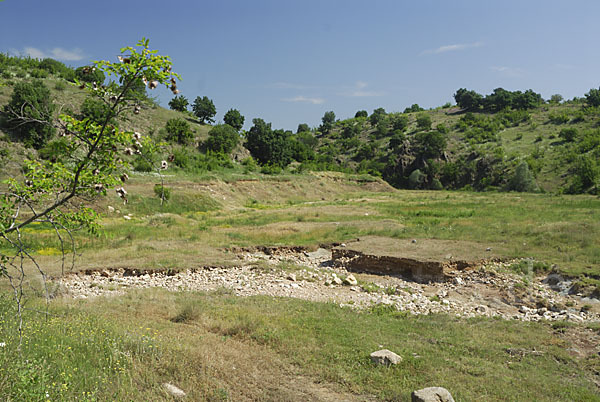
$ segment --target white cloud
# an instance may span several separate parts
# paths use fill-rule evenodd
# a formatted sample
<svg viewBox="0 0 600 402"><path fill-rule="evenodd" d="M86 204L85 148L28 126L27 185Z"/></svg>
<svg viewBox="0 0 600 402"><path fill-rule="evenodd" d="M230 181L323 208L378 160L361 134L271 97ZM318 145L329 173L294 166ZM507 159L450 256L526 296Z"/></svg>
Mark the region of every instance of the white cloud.
<svg viewBox="0 0 600 402"><path fill-rule="evenodd" d="M354 86L354 87L345 92L341 94L342 96L353 97L372 97L383 96L384 92L366 90L367 86L368 88L368 83L363 81L357 81Z"/></svg>
<svg viewBox="0 0 600 402"><path fill-rule="evenodd" d="M285 82L277 82L268 84L267 85L268 88L279 89L296 89L298 90L315 88L314 86Z"/></svg>
<svg viewBox="0 0 600 402"><path fill-rule="evenodd" d="M297 97L290 98L286 98L282 99L283 101L288 102L301 102L315 104L320 104L324 103L325 100L321 98L310 98L302 96L295 96Z"/></svg>
<svg viewBox="0 0 600 402"><path fill-rule="evenodd" d="M40 49L33 47L26 47L21 51L11 48L11 52L17 55L22 56L27 56L38 59L51 58L58 60L67 61L76 61L84 59L83 51L77 48L75 49L69 50L58 47L56 47L48 51L44 51Z"/></svg>
<svg viewBox="0 0 600 402"><path fill-rule="evenodd" d="M429 54L439 54L448 52L464 50L466 49L479 47L483 46L483 42L473 42L475 43L459 44L454 44L441 46L435 49L431 49L425 50L420 55Z"/></svg>
<svg viewBox="0 0 600 402"><path fill-rule="evenodd" d="M492 66L491 69L493 71L508 77L520 77L524 74L524 70L520 69L521 68L516 68L504 66Z"/></svg>

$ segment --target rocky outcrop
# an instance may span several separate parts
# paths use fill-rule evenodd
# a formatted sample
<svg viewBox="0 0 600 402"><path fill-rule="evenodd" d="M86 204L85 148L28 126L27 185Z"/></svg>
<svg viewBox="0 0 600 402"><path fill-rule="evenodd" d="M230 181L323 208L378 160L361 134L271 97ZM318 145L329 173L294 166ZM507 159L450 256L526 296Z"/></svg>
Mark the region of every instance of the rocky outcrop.
<svg viewBox="0 0 600 402"><path fill-rule="evenodd" d="M416 259L402 257L390 256L373 255L350 249L337 247L332 249L332 259L336 265L344 266L348 271L373 273L387 275L399 275L407 279L419 282L436 282L445 281L453 277L452 272L458 270L462 270L480 265L481 261L473 262L461 261L457 260L441 261L424 261Z"/></svg>

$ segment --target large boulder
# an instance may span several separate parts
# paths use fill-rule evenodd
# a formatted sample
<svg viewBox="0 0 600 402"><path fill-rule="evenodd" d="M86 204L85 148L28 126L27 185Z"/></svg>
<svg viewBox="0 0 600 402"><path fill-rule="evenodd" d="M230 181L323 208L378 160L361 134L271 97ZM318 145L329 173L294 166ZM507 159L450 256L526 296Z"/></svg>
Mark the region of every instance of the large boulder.
<svg viewBox="0 0 600 402"><path fill-rule="evenodd" d="M448 390L442 387L429 387L420 390L414 391L411 395L411 402L455 402L452 396Z"/></svg>

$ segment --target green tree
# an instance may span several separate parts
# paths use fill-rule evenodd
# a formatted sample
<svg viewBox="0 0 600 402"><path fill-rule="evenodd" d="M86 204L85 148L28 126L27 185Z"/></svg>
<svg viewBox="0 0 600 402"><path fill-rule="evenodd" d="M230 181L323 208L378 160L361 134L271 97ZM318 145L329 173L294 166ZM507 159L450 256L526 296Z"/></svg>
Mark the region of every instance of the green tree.
<svg viewBox="0 0 600 402"><path fill-rule="evenodd" d="M263 120L259 118L254 118L252 126L246 135L246 147L250 152L253 158L263 165L270 165L282 168L288 165L292 159L292 152L289 135L282 130L272 130L271 123L267 123Z"/></svg>
<svg viewBox="0 0 600 402"><path fill-rule="evenodd" d="M182 112L186 111L189 104L189 103L188 99L184 96L182 95L178 95L171 99L168 104L170 108L170 109Z"/></svg>
<svg viewBox="0 0 600 402"><path fill-rule="evenodd" d="M174 142L185 145L190 143L194 138L194 134L188 122L181 118L174 118L167 121L165 126L166 136L166 140L170 142Z"/></svg>
<svg viewBox="0 0 600 402"><path fill-rule="evenodd" d="M12 132L16 138L22 141L27 145L38 149L44 146L49 139L53 136L55 130L52 124L52 118L55 108L49 90L42 81L36 81L32 82L20 82L15 85L10 101L4 108L5 120L4 124L6 128Z"/></svg>
<svg viewBox="0 0 600 402"><path fill-rule="evenodd" d="M409 107L405 108L404 112L402 113L408 113L424 111L423 107L422 109L418 104L414 104Z"/></svg>
<svg viewBox="0 0 600 402"><path fill-rule="evenodd" d="M368 112L365 110L360 110L356 112L354 117L357 118L367 118L368 116Z"/></svg>
<svg viewBox="0 0 600 402"><path fill-rule="evenodd" d="M102 100L95 97L88 97L83 101L81 108L81 118L87 118L91 120L97 124L101 124L108 119L110 124L116 125L116 121L114 118L114 113L109 104L108 104Z"/></svg>
<svg viewBox="0 0 600 402"><path fill-rule="evenodd" d="M328 132L332 129L334 122L335 124L336 117L335 113L332 111L327 111L322 118L322 122L321 129L322 132Z"/></svg>
<svg viewBox="0 0 600 402"><path fill-rule="evenodd" d="M195 116L199 119L202 124L204 124L207 122L211 123L215 121L213 118L216 114L216 109L213 101L206 96L202 97L198 96L194 101L192 108Z"/></svg>
<svg viewBox="0 0 600 402"><path fill-rule="evenodd" d="M84 83L97 83L97 85L101 85L105 81L106 77L105 73L99 69L94 66L83 66L75 69L75 78Z"/></svg>
<svg viewBox="0 0 600 402"><path fill-rule="evenodd" d="M369 116L369 120L372 126L376 126L381 120L385 119L387 115L385 109L383 108L378 108L373 111L373 113Z"/></svg>
<svg viewBox="0 0 600 402"><path fill-rule="evenodd" d="M297 128L297 129L296 133L309 132L311 131L309 125L305 123L300 123Z"/></svg>
<svg viewBox="0 0 600 402"><path fill-rule="evenodd" d="M554 94L550 97L549 102L549 103L554 104L558 104L562 103L564 99L562 95L560 94Z"/></svg>
<svg viewBox="0 0 600 402"><path fill-rule="evenodd" d="M231 109L225 113L223 120L225 124L227 124L232 127L236 130L239 131L243 126L245 119L243 115L242 116L238 109Z"/></svg>
<svg viewBox="0 0 600 402"><path fill-rule="evenodd" d="M24 160L23 178L10 178L0 192L0 274L15 284L13 291L19 317L22 311L26 273L25 266L30 262L36 265L44 280L46 276L40 266L35 262L30 245L34 243L27 239L28 233L25 229L34 222L42 223L52 228L61 244L63 258L71 250L75 251L75 241L71 234L73 230L81 228L96 234L99 227L97 213L89 207L92 200L101 195L106 195L107 190L118 185L116 192L123 200L127 201L127 193L122 183L128 179L124 173L128 166L124 161L124 155L139 154L150 154L158 150L151 140L138 133L123 131L110 124L110 115L100 125L87 119L81 120L64 114L59 116L63 138L66 142L65 155L55 161ZM141 77L148 82L169 86L171 81L180 76L171 71L171 63L168 57L158 55L149 49L147 40L142 38L137 47L124 47L121 52L128 62L113 63L106 61L95 62L96 70L114 76L122 85L111 83L104 87L89 83L83 86L89 94L110 103L115 115L131 109L123 94ZM31 118L22 114L21 121L26 122ZM19 319L19 334L23 327ZM28 214L18 213L26 209Z"/></svg>
<svg viewBox="0 0 600 402"><path fill-rule="evenodd" d="M600 89L590 89L588 93L585 94L586 102L589 106L595 107L600 106Z"/></svg>
<svg viewBox="0 0 600 402"><path fill-rule="evenodd" d="M428 114L424 113L418 115L416 120L417 124L417 128L421 130L430 130L432 126L432 123L431 118Z"/></svg>
<svg viewBox="0 0 600 402"><path fill-rule="evenodd" d="M454 99L459 107L466 110L475 110L479 109L482 105L483 101L483 96L480 94L472 90L468 90L465 88L460 88L454 95Z"/></svg>
<svg viewBox="0 0 600 402"><path fill-rule="evenodd" d="M390 119L392 126L392 130L397 130L404 131L408 126L409 121L408 117L404 114L394 114L396 115L391 115Z"/></svg>
<svg viewBox="0 0 600 402"><path fill-rule="evenodd" d="M447 143L444 135L437 131L427 131L425 132L420 132L415 135L415 142L418 154L423 159L434 159L438 158L442 155L446 148Z"/></svg>
<svg viewBox="0 0 600 402"><path fill-rule="evenodd" d="M509 191L526 192L536 192L540 190L537 184L533 175L530 170L527 162L523 161L516 168L514 174L508 183L507 188Z"/></svg>
<svg viewBox="0 0 600 402"><path fill-rule="evenodd" d="M228 124L215 125L209 132L207 141L206 139L206 148L214 152L219 152L229 154L239 142L239 135L236 129Z"/></svg>
<svg viewBox="0 0 600 402"><path fill-rule="evenodd" d="M509 107L513 105L514 94L513 93L502 88L496 88L491 94L486 96L484 100L484 107L487 111L496 112Z"/></svg>

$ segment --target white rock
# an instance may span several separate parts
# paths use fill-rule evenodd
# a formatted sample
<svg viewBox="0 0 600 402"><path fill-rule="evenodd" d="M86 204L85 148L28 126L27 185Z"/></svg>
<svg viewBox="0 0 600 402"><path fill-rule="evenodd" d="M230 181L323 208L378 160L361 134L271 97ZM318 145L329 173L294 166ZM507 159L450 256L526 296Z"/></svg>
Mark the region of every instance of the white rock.
<svg viewBox="0 0 600 402"><path fill-rule="evenodd" d="M357 279L355 278L353 274L350 274L344 279L343 283L352 286L356 286L358 283Z"/></svg>
<svg viewBox="0 0 600 402"><path fill-rule="evenodd" d="M169 383L163 383L163 388L171 395L177 398L182 398L186 396L186 393L182 390L176 386Z"/></svg>
<svg viewBox="0 0 600 402"><path fill-rule="evenodd" d="M447 389L440 387L430 387L415 391L411 395L411 402L454 402L453 397Z"/></svg>
<svg viewBox="0 0 600 402"><path fill-rule="evenodd" d="M372 362L379 365L383 365L387 366L392 365L396 365L402 361L402 357L398 355L393 352L386 349L384 349L371 353L370 355Z"/></svg>

